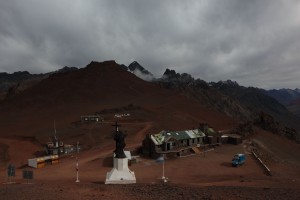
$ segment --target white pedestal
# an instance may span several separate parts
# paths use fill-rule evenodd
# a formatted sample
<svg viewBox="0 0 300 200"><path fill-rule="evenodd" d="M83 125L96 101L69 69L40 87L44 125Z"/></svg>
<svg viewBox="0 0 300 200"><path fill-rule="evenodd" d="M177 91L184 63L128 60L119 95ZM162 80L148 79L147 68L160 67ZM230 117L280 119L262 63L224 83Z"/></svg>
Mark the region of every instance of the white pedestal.
<svg viewBox="0 0 300 200"><path fill-rule="evenodd" d="M109 172L107 173L106 178L105 184L129 184L136 183L135 173L134 172L129 170L128 165L128 158L113 158L114 160L114 164L113 169Z"/></svg>

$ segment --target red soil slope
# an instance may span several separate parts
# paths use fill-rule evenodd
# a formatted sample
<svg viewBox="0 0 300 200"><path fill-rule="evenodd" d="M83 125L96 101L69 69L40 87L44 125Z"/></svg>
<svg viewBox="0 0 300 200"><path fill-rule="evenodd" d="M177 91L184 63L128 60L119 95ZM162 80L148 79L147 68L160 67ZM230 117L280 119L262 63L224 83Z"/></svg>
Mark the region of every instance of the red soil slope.
<svg viewBox="0 0 300 200"><path fill-rule="evenodd" d="M113 61L100 62L92 62L85 68L75 71L59 74L55 74L22 92L6 100L1 102L0 107L0 143L2 143L3 155L8 153L5 146L9 146L10 158L18 158L14 154L19 152L19 146L24 144L12 143L4 138L11 137L17 138L26 136L32 137L36 142L33 147L24 152L22 161L18 161L26 164L26 159L33 157L34 150L37 150L36 143L40 142L40 150L43 150L42 144L48 141L49 137L53 135L53 121L56 120L56 126L58 137L68 144L73 144L79 141L86 148L109 145L113 143L112 136L112 130L111 123L117 118L113 118L114 113L108 113L105 117L104 123L100 124L83 125L74 123L80 120L80 115L93 114L104 109L118 108L130 105L138 109L128 110L132 116L129 120L118 119L123 123L122 128L128 134L127 141L130 144L139 145L147 133L156 133L162 130L176 130L196 128L199 122L207 122L216 129L226 129L235 126L236 122L232 119L224 115L204 107L198 103L172 91L161 88L157 84L146 82L138 78L134 75L122 69L118 64Z"/></svg>
<svg viewBox="0 0 300 200"><path fill-rule="evenodd" d="M188 99L171 91L164 89L153 83L146 82L138 78L134 75L122 69L113 60L100 63L96 62L92 62L85 68L76 71L53 75L34 86L10 99L3 101L0 105L0 121L4 123L0 128L1 135L36 135L53 129L53 120L56 120L57 126L61 128L67 127L73 122L78 120L81 115L88 114L92 114L103 109L125 106L130 104L137 105L145 109L147 113L152 113L152 117L148 121L155 121L166 129L186 128L197 125L200 121L206 121L217 128L221 129L233 126L235 122L226 116L203 107L196 102Z"/></svg>

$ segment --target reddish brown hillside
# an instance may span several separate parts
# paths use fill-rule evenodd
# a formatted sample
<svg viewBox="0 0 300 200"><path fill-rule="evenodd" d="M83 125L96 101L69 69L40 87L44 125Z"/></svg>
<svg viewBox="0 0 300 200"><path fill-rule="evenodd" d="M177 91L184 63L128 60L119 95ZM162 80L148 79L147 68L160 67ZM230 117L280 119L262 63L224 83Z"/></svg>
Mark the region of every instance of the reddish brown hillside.
<svg viewBox="0 0 300 200"><path fill-rule="evenodd" d="M154 83L146 82L138 78L134 75L122 69L118 64L113 61L100 62L92 62L85 68L79 70L53 75L30 88L2 102L0 106L0 119L3 124L0 129L2 135L36 135L51 131L54 118L58 127L62 129L69 126L73 122L79 120L80 115L93 114L97 111L124 106L131 104L136 105L144 109L148 114L151 113L146 121L154 121L156 127L165 129L188 128L196 127L199 121L207 121L217 129L221 129L232 126L234 124L233 120L217 112L212 111L199 105L196 101L190 100L172 91L163 89Z"/></svg>

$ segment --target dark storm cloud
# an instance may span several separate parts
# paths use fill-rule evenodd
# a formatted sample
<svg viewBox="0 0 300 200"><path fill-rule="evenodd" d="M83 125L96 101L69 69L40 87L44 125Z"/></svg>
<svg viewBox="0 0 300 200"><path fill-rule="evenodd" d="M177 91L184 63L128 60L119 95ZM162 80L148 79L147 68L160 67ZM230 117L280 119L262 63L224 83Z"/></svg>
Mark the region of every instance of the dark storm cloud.
<svg viewBox="0 0 300 200"><path fill-rule="evenodd" d="M186 72L208 81L214 81L232 79L243 85L250 85L267 88L293 87L300 87L300 54L300 3L296 0L276 0L272 1L262 0L229 0L223 1L205 0L171 0L167 1L129 0L124 1L108 0L75 0L71 1L63 0L42 1L38 0L11 0L0 2L0 71L15 71L26 70L37 73L53 70L65 65L83 67L92 60L102 61L109 59L114 59L120 63L128 64L135 60L159 77L167 67L172 68L180 72Z"/></svg>

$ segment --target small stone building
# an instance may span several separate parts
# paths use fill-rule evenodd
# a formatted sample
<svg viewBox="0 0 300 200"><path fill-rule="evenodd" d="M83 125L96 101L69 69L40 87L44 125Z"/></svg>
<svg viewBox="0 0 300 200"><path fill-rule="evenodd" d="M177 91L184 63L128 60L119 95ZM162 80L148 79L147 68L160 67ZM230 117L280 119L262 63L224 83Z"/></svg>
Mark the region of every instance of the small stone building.
<svg viewBox="0 0 300 200"><path fill-rule="evenodd" d="M237 145L242 143L242 137L240 135L234 134L226 134L226 135L228 138L228 143L231 144Z"/></svg>
<svg viewBox="0 0 300 200"><path fill-rule="evenodd" d="M199 129L193 129L195 130L175 131L161 131L160 133L156 134L148 134L144 140L143 141L143 145L142 150L143 154L149 156L153 158L157 158L160 154L177 154L175 155L180 156L183 154L187 153L195 147L199 147L204 144L205 134Z"/></svg>

